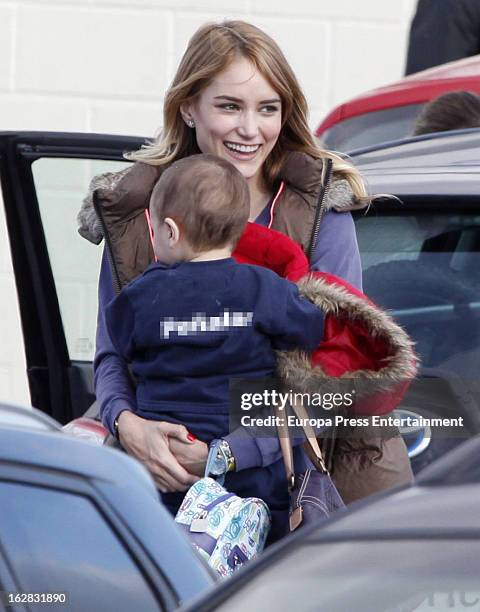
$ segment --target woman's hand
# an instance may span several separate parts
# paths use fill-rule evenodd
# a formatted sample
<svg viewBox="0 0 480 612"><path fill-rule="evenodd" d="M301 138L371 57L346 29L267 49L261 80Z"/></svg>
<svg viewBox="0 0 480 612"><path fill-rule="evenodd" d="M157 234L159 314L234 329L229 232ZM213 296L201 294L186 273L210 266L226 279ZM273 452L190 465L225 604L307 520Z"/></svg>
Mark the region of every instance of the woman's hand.
<svg viewBox="0 0 480 612"><path fill-rule="evenodd" d="M170 443L174 440L185 446L194 445L193 438L188 439L189 433L184 426L161 421L152 421L141 418L129 410L121 411L118 421L118 434L120 442L127 453L143 463L152 476L157 486L162 493L186 490L200 478L196 475L188 471L181 465L170 449ZM199 456L198 449L193 455ZM195 445L202 444L197 442Z"/></svg>
<svg viewBox="0 0 480 612"><path fill-rule="evenodd" d="M209 449L207 444L194 438L192 434L189 434L189 440L194 440L186 442L179 438L171 436L169 442L170 450L181 465L189 472L200 477L204 475Z"/></svg>

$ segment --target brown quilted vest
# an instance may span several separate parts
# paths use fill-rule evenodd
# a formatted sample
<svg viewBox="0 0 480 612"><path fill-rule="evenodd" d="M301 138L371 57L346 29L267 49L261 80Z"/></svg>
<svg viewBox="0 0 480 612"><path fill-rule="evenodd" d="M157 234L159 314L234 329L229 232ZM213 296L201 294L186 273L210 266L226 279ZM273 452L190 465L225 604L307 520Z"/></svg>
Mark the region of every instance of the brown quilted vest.
<svg viewBox="0 0 480 612"><path fill-rule="evenodd" d="M145 211L148 207L151 193L156 182L166 166L154 166L137 162L122 176L113 189L103 188L96 189L94 193L94 204L101 219L109 253L113 261L113 277L118 289L142 273L153 260L153 250L149 239L148 228ZM311 240L319 194L321 188L322 160L313 158L303 153L291 153L279 175L279 180L285 181L285 188L276 204L272 227L288 236L301 245L306 253ZM327 209L333 207L348 210L355 207L352 193L345 180L335 180L328 196L324 198ZM344 203L337 201L331 202L332 198L338 200L339 194Z"/></svg>

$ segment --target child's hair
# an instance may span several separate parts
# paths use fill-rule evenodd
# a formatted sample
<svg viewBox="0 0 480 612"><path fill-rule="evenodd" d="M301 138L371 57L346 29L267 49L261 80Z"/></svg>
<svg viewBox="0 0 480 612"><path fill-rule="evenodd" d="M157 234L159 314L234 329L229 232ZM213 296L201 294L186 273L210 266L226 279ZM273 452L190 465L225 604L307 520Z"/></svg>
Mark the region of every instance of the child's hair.
<svg viewBox="0 0 480 612"><path fill-rule="evenodd" d="M172 218L177 224L191 248L198 252L209 249L220 248L230 245L235 246L243 231L249 216L250 200L247 182L240 172L228 161L212 155L198 154L175 161L163 172L154 189L150 201L150 211L155 225L162 222L167 217Z"/></svg>

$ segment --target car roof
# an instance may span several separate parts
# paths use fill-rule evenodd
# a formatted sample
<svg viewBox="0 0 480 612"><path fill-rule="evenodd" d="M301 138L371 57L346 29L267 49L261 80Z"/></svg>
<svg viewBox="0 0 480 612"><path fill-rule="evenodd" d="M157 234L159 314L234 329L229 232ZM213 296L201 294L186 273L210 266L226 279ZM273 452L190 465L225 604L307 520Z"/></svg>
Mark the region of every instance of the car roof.
<svg viewBox="0 0 480 612"><path fill-rule="evenodd" d="M445 196L454 195L478 198L478 187L480 176L480 128L420 136L387 143L354 151L350 155L352 161L362 174L372 194L391 193L400 197L422 194L432 196Z"/></svg>
<svg viewBox="0 0 480 612"><path fill-rule="evenodd" d="M395 547L395 542L425 540L423 541L465 540L472 541L480 539L480 524L478 520L478 507L480 503L480 483L467 485L430 487L412 486L400 490L385 492L351 504L345 512L338 512L327 521L303 527L268 549L255 561L214 591L202 596L188 611L204 611L217 608L222 603L229 604L231 596L252 588L252 579L266 577L268 589L271 584L272 569L278 575L284 574L292 559L302 559L297 554L309 555L314 563L323 563L319 546L324 544L345 545L355 547L363 541L374 547L378 543ZM337 548L341 559L347 548ZM295 573L295 565L291 571Z"/></svg>
<svg viewBox="0 0 480 612"><path fill-rule="evenodd" d="M61 431L61 425L44 413L34 408L28 408L12 404L0 403L0 425L40 431Z"/></svg>
<svg viewBox="0 0 480 612"><path fill-rule="evenodd" d="M92 480L102 480L123 487L127 478L140 482L153 496L157 497L157 493L152 480L144 468L138 463L125 454L112 449L93 445L80 439L76 439L59 431L44 431L20 428L15 424L0 424L0 468L2 463L28 465L35 468L60 472L82 477Z"/></svg>
<svg viewBox="0 0 480 612"><path fill-rule="evenodd" d="M416 486L388 495L357 508L352 506L352 511L312 533L308 537L314 539L337 535L343 537L356 536L365 538L386 535L424 536L449 533L459 535L463 532L476 533L476 537L480 537L480 525L478 517L478 509L480 502L480 483L453 486Z"/></svg>
<svg viewBox="0 0 480 612"><path fill-rule="evenodd" d="M333 125L341 121L355 116L399 106L424 103L448 91L466 90L475 92L480 94L480 54L472 57L452 62L413 74L391 84L370 91L356 97L336 107L325 117L314 133L319 136Z"/></svg>

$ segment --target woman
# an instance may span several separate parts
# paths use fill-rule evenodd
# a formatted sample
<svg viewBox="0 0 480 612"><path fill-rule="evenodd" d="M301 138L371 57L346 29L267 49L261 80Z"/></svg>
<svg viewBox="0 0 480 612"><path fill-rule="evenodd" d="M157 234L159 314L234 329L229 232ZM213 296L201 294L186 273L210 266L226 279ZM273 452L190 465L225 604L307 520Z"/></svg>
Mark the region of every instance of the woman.
<svg viewBox="0 0 480 612"><path fill-rule="evenodd" d="M203 474L208 450L207 444L199 440L173 417L168 421L148 421L134 415L134 393L125 365L115 351L105 329L103 308L114 296L113 282L117 289L143 271L152 260L145 213L154 184L163 170L174 160L200 152L217 155L233 163L248 181L251 199L250 220L283 232L300 244L309 257L312 268L330 272L361 288L361 265L352 217L347 210L363 206L367 199L362 179L354 168L335 154L319 149L307 126L307 104L296 78L276 43L255 26L239 21L227 21L222 24L208 24L199 29L191 39L165 100L163 130L157 141L125 157L136 162L132 168L117 174L94 178L91 189L96 189L97 210L101 215L110 263L104 258L100 278L95 385L103 422L128 453L140 460L149 469L169 508L175 512L187 488ZM226 486L240 495L257 495L266 500L274 515L273 540L285 534L288 499L277 440L224 435L222 456L226 456L225 469L234 467L234 472L227 475ZM89 213L88 208L81 213L82 235L98 240L98 229ZM303 453L297 447L296 458L299 470L303 461ZM195 431L194 423L189 423L189 430Z"/></svg>

